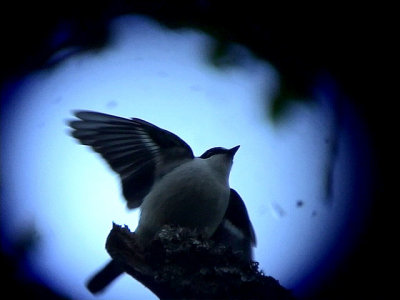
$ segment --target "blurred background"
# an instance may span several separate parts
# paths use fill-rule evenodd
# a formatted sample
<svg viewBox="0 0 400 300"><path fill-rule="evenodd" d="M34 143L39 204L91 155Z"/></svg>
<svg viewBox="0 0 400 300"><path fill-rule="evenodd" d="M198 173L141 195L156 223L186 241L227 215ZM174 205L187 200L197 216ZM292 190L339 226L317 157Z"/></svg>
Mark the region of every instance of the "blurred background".
<svg viewBox="0 0 400 300"><path fill-rule="evenodd" d="M369 17L372 8L319 7L311 13L307 8L286 10L270 5L252 3L237 5L223 1L121 1L82 4L74 1L49 7L47 3L7 7L2 18L3 44L1 79L1 261L5 285L16 295L44 299L155 299L154 295L127 275L121 277L101 296L92 296L85 288L85 281L109 259L104 244L112 223L127 224L133 231L137 224L139 211L127 211L120 189L118 178L99 156L70 137L66 122L71 119L73 110L88 109L126 117L139 117L175 133L188 143L197 156L213 146L231 147L241 144L230 178L230 185L240 193L246 204L257 235L255 258L266 275L272 276L301 299L340 299L344 294L359 298L381 296L382 279L374 275L382 273L382 257L387 256L381 232L385 225L384 187L385 137L381 130L385 127L387 109L380 86L382 57L372 46L383 45L383 36Z"/></svg>

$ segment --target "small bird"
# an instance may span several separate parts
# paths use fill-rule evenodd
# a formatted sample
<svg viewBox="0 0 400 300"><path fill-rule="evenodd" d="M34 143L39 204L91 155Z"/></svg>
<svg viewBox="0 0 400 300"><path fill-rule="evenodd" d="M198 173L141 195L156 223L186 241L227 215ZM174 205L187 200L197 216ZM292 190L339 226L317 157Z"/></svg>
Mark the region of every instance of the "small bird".
<svg viewBox="0 0 400 300"><path fill-rule="evenodd" d="M138 118L128 119L92 111L76 111L75 115L77 119L70 121L69 125L73 129L72 136L79 140L81 144L90 146L104 158L110 166L121 178L123 194L129 208L140 208L141 212L138 226L135 232L138 243L144 248L148 245L163 226L167 224L199 230L205 237L213 239L230 247L249 262L252 258L252 248L256 243L255 234L244 203L238 193L229 187L229 176L233 162L233 158L240 146L229 149L219 147L211 148L198 157L195 157L189 145L176 135ZM114 279L123 272L115 262L111 261L89 281L88 288L93 294L101 291Z"/></svg>

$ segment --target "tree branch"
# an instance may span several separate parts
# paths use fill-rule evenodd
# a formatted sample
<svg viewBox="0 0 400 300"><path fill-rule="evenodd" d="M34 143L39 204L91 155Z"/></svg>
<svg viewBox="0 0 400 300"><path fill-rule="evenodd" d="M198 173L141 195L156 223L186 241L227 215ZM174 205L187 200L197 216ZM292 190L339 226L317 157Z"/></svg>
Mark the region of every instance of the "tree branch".
<svg viewBox="0 0 400 300"><path fill-rule="evenodd" d="M114 224L112 229L107 239L106 248L111 257L120 264L123 270L148 288L161 299L205 299L274 299L293 299L291 293L280 285L274 278L265 275L258 270L258 262L245 262L230 249L225 246L204 238L198 232L185 228L169 226L165 225L144 253L136 242L135 233L130 232L129 228Z"/></svg>

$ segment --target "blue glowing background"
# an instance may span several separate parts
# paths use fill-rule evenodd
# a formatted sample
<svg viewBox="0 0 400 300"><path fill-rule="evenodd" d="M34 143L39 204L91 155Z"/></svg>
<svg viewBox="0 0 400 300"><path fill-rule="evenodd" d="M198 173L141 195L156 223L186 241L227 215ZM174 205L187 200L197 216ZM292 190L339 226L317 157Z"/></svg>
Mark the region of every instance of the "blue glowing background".
<svg viewBox="0 0 400 300"><path fill-rule="evenodd" d="M279 85L279 73L267 63L256 58L243 47L236 45L242 59L238 65L220 69L207 63L206 51L214 41L205 34L192 30L171 31L144 17L124 16L111 23L112 39L108 48L99 52L88 52L72 56L53 69L38 71L9 86L3 97L7 98L1 113L2 145L1 161L2 175L2 236L10 242L31 227L37 233L38 243L28 258L32 273L52 288L74 299L155 299L152 293L127 276L120 277L103 295L94 297L85 289L84 282L109 259L104 244L112 223L127 224L133 230L138 222L138 211L128 211L120 192L118 179L101 158L87 147L81 146L70 136L65 122L75 109L88 109L126 117L142 118L176 134L186 141L197 155L214 146L231 147L240 144L230 178L230 185L240 193L246 204L257 235L256 259L265 273L278 279L283 286L294 290L296 295L305 295L324 279L353 247L369 210L369 201L367 197L368 178L367 141L356 112L347 103L342 107L337 153L333 173L331 195L326 194L326 174L331 146L335 139L336 113L328 88L317 86L313 101L309 104L294 102L284 122L276 124L267 118L266 110Z"/></svg>

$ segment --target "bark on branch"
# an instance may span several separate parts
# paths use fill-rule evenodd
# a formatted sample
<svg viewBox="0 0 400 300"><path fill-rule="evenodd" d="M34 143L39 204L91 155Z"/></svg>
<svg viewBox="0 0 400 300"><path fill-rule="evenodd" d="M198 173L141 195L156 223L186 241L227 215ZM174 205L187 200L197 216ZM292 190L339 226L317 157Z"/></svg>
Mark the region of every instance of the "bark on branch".
<svg viewBox="0 0 400 300"><path fill-rule="evenodd" d="M274 299L293 299L291 293L280 285L274 278L265 275L258 270L258 262L244 262L227 247L204 238L197 232L189 229L169 226L164 226L145 253L138 246L135 239L135 233L130 232L129 228L114 224L112 229L107 239L106 248L111 257L121 266L124 271L147 287L161 299Z"/></svg>

